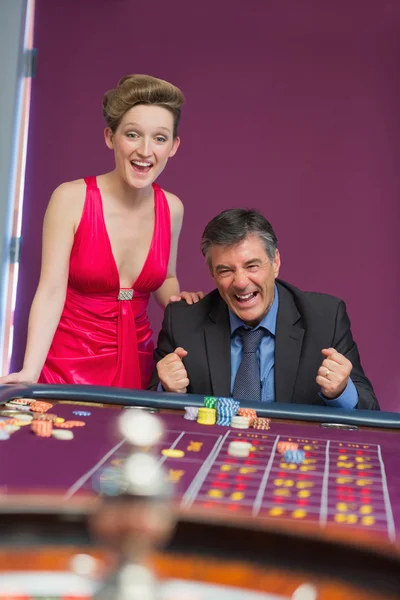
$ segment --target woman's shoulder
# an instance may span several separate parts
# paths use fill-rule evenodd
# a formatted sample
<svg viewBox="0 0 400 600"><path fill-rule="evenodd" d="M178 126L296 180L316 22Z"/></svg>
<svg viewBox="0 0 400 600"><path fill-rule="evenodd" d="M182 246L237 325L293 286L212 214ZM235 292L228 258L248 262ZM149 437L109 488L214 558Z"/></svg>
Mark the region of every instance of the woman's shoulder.
<svg viewBox="0 0 400 600"><path fill-rule="evenodd" d="M62 183L53 191L52 197L55 196L61 199L68 197L76 197L81 192L86 192L86 184L84 178Z"/></svg>
<svg viewBox="0 0 400 600"><path fill-rule="evenodd" d="M174 194L163 189L163 191L167 200L172 218L175 219L182 219L184 210L183 204L179 197Z"/></svg>
<svg viewBox="0 0 400 600"><path fill-rule="evenodd" d="M79 221L85 201L86 191L86 185L84 179L79 179L73 181L65 182L59 185L53 192L49 202L47 211L48 215L59 215L59 217L63 215L68 219L72 219L72 222L75 224Z"/></svg>

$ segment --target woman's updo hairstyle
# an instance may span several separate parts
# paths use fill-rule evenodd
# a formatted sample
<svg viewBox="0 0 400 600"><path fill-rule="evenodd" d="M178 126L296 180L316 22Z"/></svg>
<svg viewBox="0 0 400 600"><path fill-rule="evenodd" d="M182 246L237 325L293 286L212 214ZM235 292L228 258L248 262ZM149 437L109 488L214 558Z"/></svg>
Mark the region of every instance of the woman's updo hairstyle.
<svg viewBox="0 0 400 600"><path fill-rule="evenodd" d="M174 85L166 81L147 75L136 74L123 77L118 83L116 88L105 93L103 100L103 114L107 124L114 134L118 127L125 113L133 107L140 104L155 105L162 107L170 111L174 119L173 136L175 139L178 134L178 129L181 113L181 108L185 100L183 93Z"/></svg>

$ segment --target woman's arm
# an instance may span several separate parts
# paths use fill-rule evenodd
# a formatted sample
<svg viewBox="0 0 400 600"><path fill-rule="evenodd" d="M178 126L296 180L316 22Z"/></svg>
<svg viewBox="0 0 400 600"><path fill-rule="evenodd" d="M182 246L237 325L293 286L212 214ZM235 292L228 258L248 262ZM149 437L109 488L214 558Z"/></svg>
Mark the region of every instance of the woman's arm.
<svg viewBox="0 0 400 600"><path fill-rule="evenodd" d="M74 199L71 195L71 188L75 191L75 184L63 184L53 192L45 215L43 228L41 272L38 287L30 310L26 351L22 371L0 378L0 383L37 382L45 361L64 306L67 286L70 254L74 237Z"/></svg>
<svg viewBox="0 0 400 600"><path fill-rule="evenodd" d="M183 220L184 208L182 203L178 197L167 192L166 195L169 205L171 217L171 243L170 254L166 278L163 284L154 293L154 297L163 309L169 303L171 296L178 296L180 292L179 283L176 274L176 268L178 245L179 237Z"/></svg>
<svg viewBox="0 0 400 600"><path fill-rule="evenodd" d="M180 288L176 273L177 254L179 237L182 225L183 219L184 208L182 203L178 197L167 192L166 194L169 204L171 216L171 245L167 276L164 282L160 288L154 292L154 296L162 308L165 308L169 302L183 300L190 304L198 302L204 296L204 292L180 292Z"/></svg>

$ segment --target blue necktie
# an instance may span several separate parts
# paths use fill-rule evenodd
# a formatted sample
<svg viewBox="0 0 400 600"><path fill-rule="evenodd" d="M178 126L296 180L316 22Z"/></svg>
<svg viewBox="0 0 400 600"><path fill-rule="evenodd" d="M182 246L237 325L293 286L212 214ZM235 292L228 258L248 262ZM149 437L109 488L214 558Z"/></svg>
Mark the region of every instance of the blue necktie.
<svg viewBox="0 0 400 600"><path fill-rule="evenodd" d="M241 335L243 344L242 359L237 372L234 384L233 395L234 398L244 399L257 401L261 400L261 385L259 364L256 353L262 338L265 332L261 327L255 330L248 329L241 327L236 331Z"/></svg>

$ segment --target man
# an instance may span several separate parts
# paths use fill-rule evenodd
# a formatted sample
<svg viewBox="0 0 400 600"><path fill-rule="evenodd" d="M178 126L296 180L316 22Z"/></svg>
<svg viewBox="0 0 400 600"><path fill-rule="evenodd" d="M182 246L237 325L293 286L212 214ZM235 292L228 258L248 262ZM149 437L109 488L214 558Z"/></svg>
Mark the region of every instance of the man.
<svg viewBox="0 0 400 600"><path fill-rule="evenodd" d="M174 303L167 306L155 353L156 365L151 387L171 392L190 393L253 400L317 404L348 409L380 409L373 389L362 369L357 347L352 337L348 315L343 300L328 295L302 291L278 279L280 259L276 235L270 223L257 210L229 209L216 216L206 227L202 237L202 250L217 288L196 304Z"/></svg>

